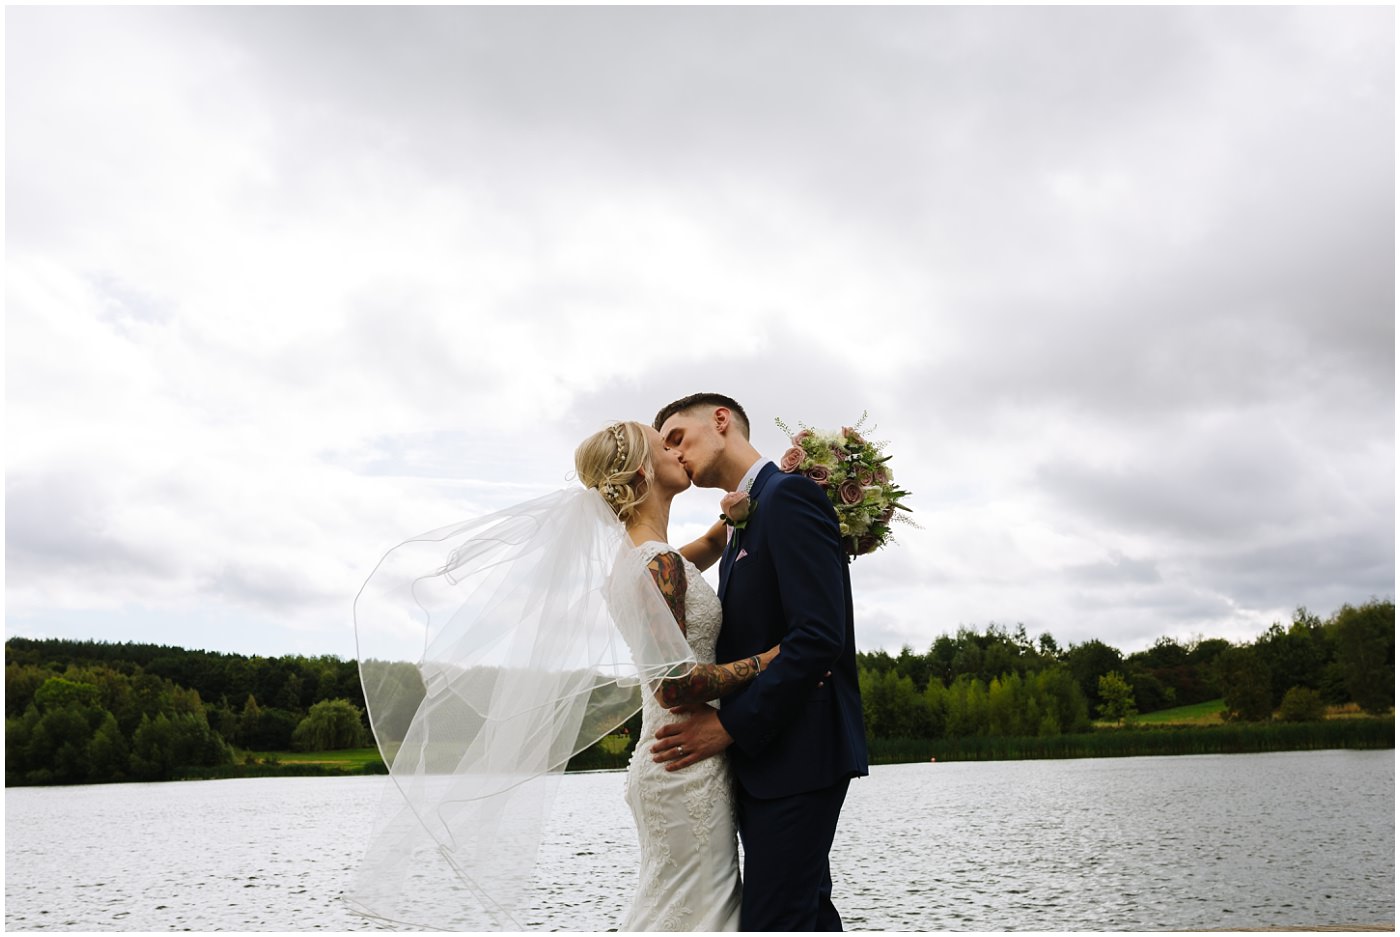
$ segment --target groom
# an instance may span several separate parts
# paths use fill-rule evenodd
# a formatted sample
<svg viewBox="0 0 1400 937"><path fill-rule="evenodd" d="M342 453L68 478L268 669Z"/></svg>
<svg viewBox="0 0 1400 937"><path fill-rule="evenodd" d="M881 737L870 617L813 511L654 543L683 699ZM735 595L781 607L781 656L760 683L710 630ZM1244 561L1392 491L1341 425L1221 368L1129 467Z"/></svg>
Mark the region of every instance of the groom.
<svg viewBox="0 0 1400 937"><path fill-rule="evenodd" d="M745 851L742 931L840 931L841 919L831 901L829 854L849 780L869 773L857 674L849 568L835 512L822 489L803 475L782 473L750 444L748 418L737 401L719 394L696 394L666 405L653 422L669 449L676 451L695 485L750 494L750 514L744 528L734 530L719 564L723 622L716 653L718 660L741 660L781 643L781 654L752 683L723 698L720 711L704 705L690 720L661 727L651 751L673 771L728 749L738 786L739 827Z"/></svg>

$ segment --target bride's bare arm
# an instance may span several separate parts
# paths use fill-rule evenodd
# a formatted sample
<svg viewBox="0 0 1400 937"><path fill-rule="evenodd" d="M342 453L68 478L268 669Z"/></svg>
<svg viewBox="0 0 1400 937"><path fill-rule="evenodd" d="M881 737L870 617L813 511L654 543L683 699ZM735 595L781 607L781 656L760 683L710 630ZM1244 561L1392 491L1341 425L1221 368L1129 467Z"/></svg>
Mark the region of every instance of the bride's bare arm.
<svg viewBox="0 0 1400 937"><path fill-rule="evenodd" d="M718 698L751 681L778 655L779 647L775 646L759 655L725 664L697 664L683 675L662 679L655 690L657 701L668 708L689 703L704 702ZM677 552L658 553L646 566L682 632L686 632L685 599L687 587L683 563Z"/></svg>
<svg viewBox="0 0 1400 937"><path fill-rule="evenodd" d="M727 541L726 526L723 521L716 521L704 535L680 548L680 553L700 570L705 570L719 560Z"/></svg>

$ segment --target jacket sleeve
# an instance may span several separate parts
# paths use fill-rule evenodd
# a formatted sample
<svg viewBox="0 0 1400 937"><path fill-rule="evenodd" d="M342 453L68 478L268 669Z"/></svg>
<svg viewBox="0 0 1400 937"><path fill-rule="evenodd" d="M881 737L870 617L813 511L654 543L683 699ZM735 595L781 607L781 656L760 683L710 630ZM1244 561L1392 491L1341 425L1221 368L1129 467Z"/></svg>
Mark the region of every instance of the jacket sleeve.
<svg viewBox="0 0 1400 937"><path fill-rule="evenodd" d="M845 639L844 553L835 512L819 486L804 479L772 485L762 508L771 511L766 534L786 622L779 655L742 694L726 699L718 714L721 722L741 751L758 756L782 728L799 716L818 685L843 650Z"/></svg>

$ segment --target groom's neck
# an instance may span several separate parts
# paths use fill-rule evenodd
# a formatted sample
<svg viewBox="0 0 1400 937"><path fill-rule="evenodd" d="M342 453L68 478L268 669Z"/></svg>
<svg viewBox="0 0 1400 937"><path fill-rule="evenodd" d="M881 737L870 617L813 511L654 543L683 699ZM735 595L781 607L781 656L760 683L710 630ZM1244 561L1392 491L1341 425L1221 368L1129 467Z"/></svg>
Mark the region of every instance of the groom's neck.
<svg viewBox="0 0 1400 937"><path fill-rule="evenodd" d="M750 468L763 457L751 444L744 440L741 445L731 444L725 454L723 471L720 479L725 491L736 491Z"/></svg>

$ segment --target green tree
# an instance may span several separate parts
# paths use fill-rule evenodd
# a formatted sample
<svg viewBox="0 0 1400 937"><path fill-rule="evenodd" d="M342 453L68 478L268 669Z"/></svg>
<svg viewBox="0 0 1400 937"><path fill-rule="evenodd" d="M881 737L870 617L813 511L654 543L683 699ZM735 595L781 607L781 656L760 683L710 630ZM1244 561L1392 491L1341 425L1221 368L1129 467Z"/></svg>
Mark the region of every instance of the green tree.
<svg viewBox="0 0 1400 937"><path fill-rule="evenodd" d="M143 715L132 740L129 765L132 775L137 779L145 781L168 780L174 776L175 766L173 731L169 717L158 713L155 718Z"/></svg>
<svg viewBox="0 0 1400 937"><path fill-rule="evenodd" d="M1039 708L1026 690L1026 686L1018 673L1010 672L989 682L987 693L987 731L989 735L1004 737L1037 734L1040 722Z"/></svg>
<svg viewBox="0 0 1400 937"><path fill-rule="evenodd" d="M313 705L308 714L297 726L292 735L293 748L300 751L325 751L364 747L367 743L362 711L347 699L324 700Z"/></svg>
<svg viewBox="0 0 1400 937"><path fill-rule="evenodd" d="M23 783L27 778L28 773L35 768L30 759L30 746L34 731L41 717L37 708L31 703L22 715L7 718L5 725L5 741L6 757L5 768L7 784Z"/></svg>
<svg viewBox="0 0 1400 937"><path fill-rule="evenodd" d="M1175 704L1176 695L1174 688L1167 686L1152 672L1139 666L1134 666L1129 660L1125 676L1139 712L1151 712L1170 707Z"/></svg>
<svg viewBox="0 0 1400 937"><path fill-rule="evenodd" d="M1254 647L1270 673L1272 700L1276 706L1289 688L1296 686L1319 688L1322 682L1324 670L1330 655L1322 621L1302 606L1295 610L1293 621L1287 629L1275 622L1255 643Z"/></svg>
<svg viewBox="0 0 1400 937"><path fill-rule="evenodd" d="M913 680L894 671L880 673L863 670L860 674L860 689L867 731L871 736L879 738L919 737L926 731L928 721L925 715L926 708L923 697L915 690Z"/></svg>
<svg viewBox="0 0 1400 937"><path fill-rule="evenodd" d="M181 768L232 763L232 754L225 741L210 729L203 714L180 713L170 717L162 713L153 718L143 717L131 743L130 766L132 775L141 780L153 781L174 779Z"/></svg>
<svg viewBox="0 0 1400 937"><path fill-rule="evenodd" d="M987 685L971 674L964 674L959 676L948 689L946 734L950 737L986 736L988 728L988 698Z"/></svg>
<svg viewBox="0 0 1400 937"><path fill-rule="evenodd" d="M1098 697L1102 700L1099 706L1100 715L1114 720L1121 724L1137 714L1132 688L1122 674L1116 671L1112 671L1098 678Z"/></svg>
<svg viewBox="0 0 1400 937"><path fill-rule="evenodd" d="M1287 722L1305 722L1322 720L1325 715L1325 705L1319 692L1313 688L1295 686L1286 691L1283 697L1278 715L1280 720Z"/></svg>
<svg viewBox="0 0 1400 937"><path fill-rule="evenodd" d="M1098 640L1092 640L1071 646L1065 655L1065 662L1091 707L1097 707L1103 702L1099 695L1099 678L1110 672L1117 671L1121 673L1123 666L1123 659L1120 651Z"/></svg>
<svg viewBox="0 0 1400 937"><path fill-rule="evenodd" d="M1347 689L1354 701L1367 712L1377 714L1388 712L1394 706L1394 655L1395 639L1394 606L1392 602L1371 601L1357 608L1345 604L1334 617L1338 644L1338 657Z"/></svg>
<svg viewBox="0 0 1400 937"><path fill-rule="evenodd" d="M1041 701L1042 725L1038 734L1080 733L1089 731L1090 725L1087 700L1068 668L1062 665L1056 665L1037 674L1034 679L1035 692ZM1046 720L1052 720L1057 731L1050 733Z"/></svg>
<svg viewBox="0 0 1400 937"><path fill-rule="evenodd" d="M34 693L46 680L54 676L52 672L36 666L7 661L6 670L5 697L6 716L20 716L33 701Z"/></svg>
<svg viewBox="0 0 1400 937"><path fill-rule="evenodd" d="M931 645L927 657L930 663L930 673L931 681L941 682L945 688L954 680L957 674L954 668L954 660L958 652L958 645L954 638L945 634L937 638Z"/></svg>
<svg viewBox="0 0 1400 937"><path fill-rule="evenodd" d="M1273 709L1269 669L1252 646L1232 646L1220 654L1215 662L1226 708L1226 718L1232 721L1264 721L1270 718Z"/></svg>
<svg viewBox="0 0 1400 937"><path fill-rule="evenodd" d="M292 748L292 738L299 721L296 715L288 711L270 707L264 708L254 706L251 712L246 708L239 720L237 744L244 748L259 751L284 751Z"/></svg>
<svg viewBox="0 0 1400 937"><path fill-rule="evenodd" d="M1171 683L1178 688L1176 704L1183 705L1205 701L1223 696L1223 688L1220 682L1218 662L1219 656L1233 645L1223 639L1207 639L1195 637L1183 646L1187 653L1185 664Z"/></svg>
<svg viewBox="0 0 1400 937"><path fill-rule="evenodd" d="M34 702L42 712L75 705L85 707L98 705L100 695L97 687L90 684L76 682L59 677L50 677L34 693Z"/></svg>
<svg viewBox="0 0 1400 937"><path fill-rule="evenodd" d="M122 734L115 716L107 711L88 744L87 759L92 779L98 781L120 781L126 778L129 766L129 747L126 739Z"/></svg>
<svg viewBox="0 0 1400 937"><path fill-rule="evenodd" d="M897 671L902 675L909 677L912 681L914 690L918 693L922 693L930 678L931 663L926 656L915 654L910 646L904 644L895 663Z"/></svg>
<svg viewBox="0 0 1400 937"><path fill-rule="evenodd" d="M933 677L929 682L923 693L924 712L927 723L927 730L924 737L931 738L944 738L947 734L948 707L949 692L940 679Z"/></svg>

